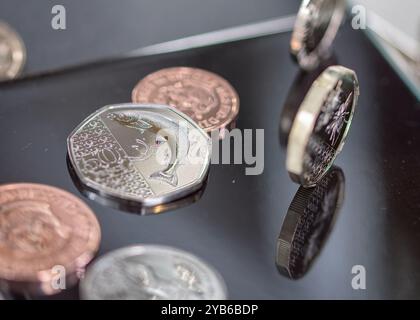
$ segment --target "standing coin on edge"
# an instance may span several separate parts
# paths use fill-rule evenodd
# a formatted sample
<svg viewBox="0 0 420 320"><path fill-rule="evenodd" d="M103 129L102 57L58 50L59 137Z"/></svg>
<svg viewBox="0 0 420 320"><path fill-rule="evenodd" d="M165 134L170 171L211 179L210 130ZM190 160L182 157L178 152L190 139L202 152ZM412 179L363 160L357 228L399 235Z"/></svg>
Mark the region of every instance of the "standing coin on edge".
<svg viewBox="0 0 420 320"><path fill-rule="evenodd" d="M205 182L209 169L211 153L211 141L207 134L192 120L172 107L160 105L121 104L103 107L80 124L68 138L68 153L71 164L80 181L93 192L97 193L103 197L121 201L132 202L145 207L153 207L180 199L200 189Z"/></svg>
<svg viewBox="0 0 420 320"><path fill-rule="evenodd" d="M73 195L63 190L50 186L35 184L17 183L19 184L0 185L0 280L7 289L13 292L51 294L57 293L61 288L55 286L54 280L59 276L66 276L66 283L77 280L78 275L91 260L98 249L100 241L100 227L94 214L83 202Z"/></svg>
<svg viewBox="0 0 420 320"><path fill-rule="evenodd" d="M81 298L88 300L223 300L227 298L226 287L222 278L215 270L202 260L191 254L181 250L169 247L148 245L140 245L119 249L109 253L102 257L89 268L85 277L81 282L80 289Z"/></svg>
<svg viewBox="0 0 420 320"><path fill-rule="evenodd" d="M200 69L187 67L174 67L160 70L147 76L137 84L132 93L132 100L136 103L152 103L163 104L173 106L193 119L202 128L208 133L214 130L231 129L234 125L239 113L239 97L235 90L226 80L211 72Z"/></svg>
<svg viewBox="0 0 420 320"><path fill-rule="evenodd" d="M303 0L298 13L292 35L290 46L290 50L292 55L296 60L302 69L309 70L315 69L321 61L327 58L331 52L332 45L342 21L345 13L345 0Z"/></svg>
<svg viewBox="0 0 420 320"><path fill-rule="evenodd" d="M314 186L326 173L333 163L337 155L341 152L352 121L359 94L359 87L357 77L354 71L341 66L333 66L326 69L314 82L299 108L292 125L288 139L286 161L286 166L292 180L306 187Z"/></svg>
<svg viewBox="0 0 420 320"><path fill-rule="evenodd" d="M9 26L1 21L0 24L0 81L13 79L17 77L22 70L26 60L26 50L23 42L19 35Z"/></svg>

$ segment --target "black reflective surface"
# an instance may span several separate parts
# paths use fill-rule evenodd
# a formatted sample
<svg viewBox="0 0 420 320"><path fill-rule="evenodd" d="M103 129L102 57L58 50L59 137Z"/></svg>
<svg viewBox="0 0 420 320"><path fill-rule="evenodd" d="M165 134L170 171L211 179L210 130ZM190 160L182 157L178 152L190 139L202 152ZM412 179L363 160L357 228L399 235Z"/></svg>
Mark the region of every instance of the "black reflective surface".
<svg viewBox="0 0 420 320"><path fill-rule="evenodd" d="M164 67L184 65L203 68L218 73L230 81L241 97L241 108L237 128L265 129L265 170L261 176L245 176L245 165L212 165L206 190L199 201L187 207L155 216L139 216L121 212L86 200L98 216L102 229L103 237L99 254L127 245L140 243L171 245L191 252L201 257L218 269L226 281L230 299L336 298L420 298L420 106L391 69L363 35L347 26L340 31L335 43L335 54L339 63L357 71L361 88L359 104L345 148L336 161L346 175L346 190L343 206L330 237L319 257L305 277L294 282L279 274L275 265L276 243L283 218L298 188L291 182L285 169L285 152L279 144L279 124L282 107L298 70L291 60L288 51L289 34L165 56L131 60L0 86L0 183L19 182L36 182L57 186L79 195L67 170L66 157L66 137L84 118L103 105L129 101L132 88L146 74ZM353 265L364 265L367 273L367 289L356 291L351 286ZM72 289L52 298L77 298L77 289Z"/></svg>

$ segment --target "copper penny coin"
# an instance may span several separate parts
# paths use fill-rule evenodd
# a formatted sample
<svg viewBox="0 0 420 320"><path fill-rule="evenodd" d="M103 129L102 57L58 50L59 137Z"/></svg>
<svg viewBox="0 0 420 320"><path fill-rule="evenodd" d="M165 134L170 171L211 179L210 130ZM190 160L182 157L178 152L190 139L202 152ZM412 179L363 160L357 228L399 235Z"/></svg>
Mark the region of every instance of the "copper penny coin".
<svg viewBox="0 0 420 320"><path fill-rule="evenodd" d="M24 284L40 286L45 293L54 293L52 282L59 266L65 271L66 276L76 273L84 268L91 260L98 249L100 241L100 226L94 214L89 207L75 196L67 192L54 187L37 184L18 183L0 186L0 279L4 282L20 287Z"/></svg>
<svg viewBox="0 0 420 320"><path fill-rule="evenodd" d="M228 129L232 127L239 113L239 98L234 88L223 78L211 72L200 69L187 67L176 67L159 70L147 76L137 84L132 93L132 100L136 103L150 103L168 105L176 108L194 120L203 129L207 132L223 129Z"/></svg>

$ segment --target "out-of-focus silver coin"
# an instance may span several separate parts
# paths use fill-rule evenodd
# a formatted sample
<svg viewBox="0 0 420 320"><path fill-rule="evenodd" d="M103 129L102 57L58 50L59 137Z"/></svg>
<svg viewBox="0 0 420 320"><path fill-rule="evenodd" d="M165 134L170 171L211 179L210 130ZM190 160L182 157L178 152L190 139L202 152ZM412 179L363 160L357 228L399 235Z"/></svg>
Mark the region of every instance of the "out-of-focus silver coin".
<svg viewBox="0 0 420 320"><path fill-rule="evenodd" d="M123 104L108 106L102 108L90 116L78 126L68 138L68 156L75 173L83 184L103 197L115 198L135 203L145 207L151 207L170 202L184 197L199 190L205 181L208 173L211 154L211 141L207 134L192 120L172 107L160 105Z"/></svg>
<svg viewBox="0 0 420 320"><path fill-rule="evenodd" d="M140 245L120 249L107 254L101 258L90 267L80 285L80 294L82 299L91 300L207 300L227 299L226 287L222 278L215 270L206 263L192 254L170 247L147 245Z"/></svg>
<svg viewBox="0 0 420 320"><path fill-rule="evenodd" d="M276 264L280 273L292 279L298 279L305 275L309 270L314 260L320 253L333 227L344 200L345 178L341 169L337 167L333 167L315 187L310 189L301 187L296 194L291 204L285 217L277 243Z"/></svg>
<svg viewBox="0 0 420 320"><path fill-rule="evenodd" d="M302 69L311 70L317 67L322 60L328 57L331 52L331 47L343 19L345 12L345 0L303 0L299 10L292 35L290 46L290 50L292 55L296 60Z"/></svg>
<svg viewBox="0 0 420 320"><path fill-rule="evenodd" d="M343 147L352 121L359 94L359 87L357 77L354 71L341 66L331 66L324 71L315 81L309 90L299 108L291 127L287 145L286 166L292 180L306 187L313 187L326 173Z"/></svg>
<svg viewBox="0 0 420 320"><path fill-rule="evenodd" d="M0 81L14 79L19 75L22 70L26 60L26 50L23 42L19 35L8 25L5 23L0 21Z"/></svg>

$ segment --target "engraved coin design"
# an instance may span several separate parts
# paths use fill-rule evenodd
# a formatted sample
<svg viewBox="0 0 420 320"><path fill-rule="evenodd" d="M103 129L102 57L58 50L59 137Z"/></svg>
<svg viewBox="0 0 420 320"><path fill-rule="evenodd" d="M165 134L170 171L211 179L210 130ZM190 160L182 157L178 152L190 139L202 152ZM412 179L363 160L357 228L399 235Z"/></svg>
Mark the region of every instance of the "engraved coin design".
<svg viewBox="0 0 420 320"><path fill-rule="evenodd" d="M139 215L152 215L164 213L168 211L173 211L190 205L200 200L205 190L206 184L206 180L201 188L185 197L166 203L150 207L146 207L132 201L127 201L121 198L102 196L101 194L91 190L91 189L81 182L68 158L67 164L69 173L75 186L79 191L82 194L89 199L106 206L119 210Z"/></svg>
<svg viewBox="0 0 420 320"><path fill-rule="evenodd" d="M303 0L298 13L291 39L291 52L293 56L302 68L306 70L312 70L316 68L322 60L327 58L331 51L331 47L344 16L345 12L345 0Z"/></svg>
<svg viewBox="0 0 420 320"><path fill-rule="evenodd" d="M333 167L314 188L305 188L301 187L296 194L289 208L283 223L277 243L277 247L276 264L280 273L290 278L295 279L301 278L307 273L316 257L319 255L334 225L334 223L343 203L345 182L344 174L340 168Z"/></svg>
<svg viewBox="0 0 420 320"><path fill-rule="evenodd" d="M319 181L332 165L337 155L341 152L352 121L359 94L359 87L357 77L354 71L340 66L333 66L326 69L315 81L309 90L299 108L292 125L288 140L287 149L286 166L292 180L306 187L314 186Z"/></svg>
<svg viewBox="0 0 420 320"><path fill-rule="evenodd" d="M89 300L201 300L226 299L226 288L223 280L219 274L205 262L191 254L180 250L168 247L147 245L143 246L139 245L120 249L107 254L101 258L90 267L81 283L81 298Z"/></svg>
<svg viewBox="0 0 420 320"><path fill-rule="evenodd" d="M193 119L202 128L207 132L231 127L238 116L239 110L239 99L238 95L234 89L226 80L215 74L201 69L185 67L177 67L171 68L163 69L149 75L139 82L132 92L132 101L138 103L155 103L173 106Z"/></svg>
<svg viewBox="0 0 420 320"><path fill-rule="evenodd" d="M98 248L100 239L100 229L97 219L91 210L79 199L67 192L53 187L36 184L21 184L0 185L0 280L21 284L25 283L37 285L48 294L55 290L51 287L51 281L53 277L52 268L58 265L63 266L69 275L79 271L92 259Z"/></svg>
<svg viewBox="0 0 420 320"><path fill-rule="evenodd" d="M4 23L0 21L0 81L5 80L13 79L17 77L20 73L25 63L26 57L26 50L22 40L19 36L11 27Z"/></svg>
<svg viewBox="0 0 420 320"><path fill-rule="evenodd" d="M80 124L68 138L68 156L75 173L81 182L91 190L105 197L114 198L133 202L145 207L150 207L170 202L185 197L201 188L208 174L211 152L211 141L207 134L189 118L175 109L168 106L160 105L123 104L121 105L107 106L97 111Z"/></svg>

